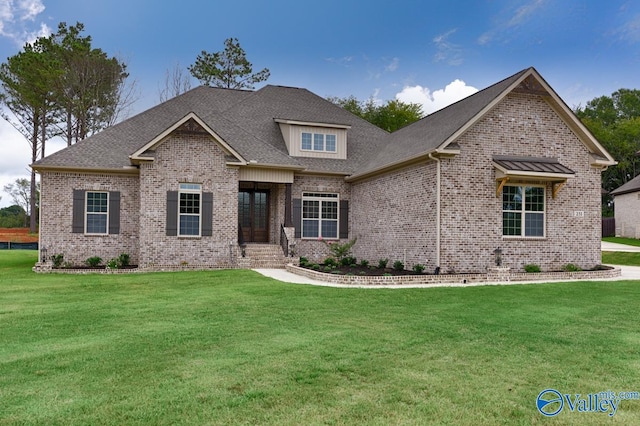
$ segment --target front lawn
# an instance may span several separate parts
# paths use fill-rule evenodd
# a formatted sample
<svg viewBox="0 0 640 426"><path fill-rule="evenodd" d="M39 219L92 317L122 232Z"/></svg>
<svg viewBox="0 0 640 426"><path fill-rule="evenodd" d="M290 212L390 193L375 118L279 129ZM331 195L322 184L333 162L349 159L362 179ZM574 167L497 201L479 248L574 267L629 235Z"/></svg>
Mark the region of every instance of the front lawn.
<svg viewBox="0 0 640 426"><path fill-rule="evenodd" d="M602 240L608 242L622 244L634 246L640 246L640 240L638 239L629 238L621 237L603 237Z"/></svg>
<svg viewBox="0 0 640 426"><path fill-rule="evenodd" d="M571 412L567 407L554 419L545 418L536 409L537 394L548 388L583 396L604 391L640 391L640 344L637 308L640 304L640 282L578 282L551 284L391 290L341 289L280 283L251 271L182 272L121 275L37 275L30 271L38 253L25 251L0 251L0 425L27 424L57 425L242 424L304 425L491 424L640 424L640 400L621 401L616 414Z"/></svg>

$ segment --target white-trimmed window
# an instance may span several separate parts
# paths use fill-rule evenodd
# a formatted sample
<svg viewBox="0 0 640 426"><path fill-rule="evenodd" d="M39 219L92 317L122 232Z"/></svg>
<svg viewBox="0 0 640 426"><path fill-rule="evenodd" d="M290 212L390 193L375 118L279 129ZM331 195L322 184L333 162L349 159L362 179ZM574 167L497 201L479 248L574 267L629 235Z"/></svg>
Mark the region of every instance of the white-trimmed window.
<svg viewBox="0 0 640 426"><path fill-rule="evenodd" d="M108 234L108 221L109 192L97 192L87 191L85 194L85 233L90 234Z"/></svg>
<svg viewBox="0 0 640 426"><path fill-rule="evenodd" d="M545 237L545 187L541 186L524 186L505 185L502 192L503 230L503 236L532 237Z"/></svg>
<svg viewBox="0 0 640 426"><path fill-rule="evenodd" d="M201 213L202 189L201 184L187 183L180 183L179 188L178 207L178 236L200 236L201 224Z"/></svg>
<svg viewBox="0 0 640 426"><path fill-rule="evenodd" d="M335 134L312 133L306 132L301 132L301 150L305 151L324 152L337 152L337 145L336 140L337 138Z"/></svg>
<svg viewBox="0 0 640 426"><path fill-rule="evenodd" d="M313 238L338 239L339 222L339 198L338 194L326 193L303 193L302 200L302 238Z"/></svg>

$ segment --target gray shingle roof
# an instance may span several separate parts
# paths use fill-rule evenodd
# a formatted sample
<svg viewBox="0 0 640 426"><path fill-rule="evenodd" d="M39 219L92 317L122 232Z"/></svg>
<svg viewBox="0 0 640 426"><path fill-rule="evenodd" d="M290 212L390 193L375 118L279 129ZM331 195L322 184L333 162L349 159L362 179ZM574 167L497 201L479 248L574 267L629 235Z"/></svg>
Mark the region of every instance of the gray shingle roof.
<svg viewBox="0 0 640 426"><path fill-rule="evenodd" d="M130 167L132 163L129 157L189 114L194 113L247 161L254 160L261 164L298 168L317 172L338 173L355 177L381 170L390 165L402 163L446 147L455 148L453 136L476 118L532 68L528 68L391 134L358 117L305 89L268 85L257 91L233 90L201 86L154 107L35 163L34 168L58 167L106 170ZM338 160L289 156L277 119L305 122L347 125L347 160Z"/></svg>
<svg viewBox="0 0 640 426"><path fill-rule="evenodd" d="M611 194L615 196L618 195L640 191L640 175L639 175L612 191L611 190Z"/></svg>

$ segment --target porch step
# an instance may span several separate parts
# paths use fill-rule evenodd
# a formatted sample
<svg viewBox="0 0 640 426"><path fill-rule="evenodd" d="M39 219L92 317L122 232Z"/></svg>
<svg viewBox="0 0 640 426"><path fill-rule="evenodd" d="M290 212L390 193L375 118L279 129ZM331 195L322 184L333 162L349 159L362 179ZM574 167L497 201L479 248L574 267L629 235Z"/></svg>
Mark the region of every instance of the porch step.
<svg viewBox="0 0 640 426"><path fill-rule="evenodd" d="M240 257L238 260L238 266L242 268L252 269L257 268L284 268L291 260L285 257L282 249L279 245L265 244L247 244L244 258Z"/></svg>

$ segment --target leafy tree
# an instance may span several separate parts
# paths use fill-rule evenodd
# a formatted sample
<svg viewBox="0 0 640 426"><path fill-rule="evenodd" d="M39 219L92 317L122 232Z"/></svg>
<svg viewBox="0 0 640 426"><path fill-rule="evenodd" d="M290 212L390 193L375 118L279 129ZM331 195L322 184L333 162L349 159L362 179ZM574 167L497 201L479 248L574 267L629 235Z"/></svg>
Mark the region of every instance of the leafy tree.
<svg viewBox="0 0 640 426"><path fill-rule="evenodd" d="M602 187L607 193L617 188L640 174L640 158L638 154L640 150L640 90L621 89L608 96L602 96L589 101L585 107L577 107L575 113L616 160L619 164L604 171L602 177ZM606 193L603 199L603 216L613 216L611 205L612 197Z"/></svg>
<svg viewBox="0 0 640 426"><path fill-rule="evenodd" d="M265 81L270 77L270 71L266 68L254 74L252 65L246 58L245 52L240 45L237 38L227 38L224 43L225 49L220 52L210 53L203 50L196 60L195 63L188 68L191 74L203 84L209 86L236 89L254 89L254 84Z"/></svg>
<svg viewBox="0 0 640 426"><path fill-rule="evenodd" d="M17 205L12 206L0 209L0 228L17 228L24 227L27 220L26 213L23 208Z"/></svg>
<svg viewBox="0 0 640 426"><path fill-rule="evenodd" d="M3 191L10 195L13 201L15 206L17 206L24 211L27 217L31 216L30 211L37 211L39 203L39 184L36 185L36 205L34 210L31 209L31 189L30 180L25 178L18 178L12 183L7 184L3 187ZM38 215L32 215L35 217ZM25 224L22 226L26 226L26 222Z"/></svg>
<svg viewBox="0 0 640 426"><path fill-rule="evenodd" d="M0 100L6 109L2 111L2 116L20 132L30 144L32 157L32 162L37 161L39 155L44 156L45 142L48 136L47 129L55 110L53 103L53 80L58 77L57 67L45 43L41 39L32 44L26 44L23 51L14 56L8 58L7 62L0 65ZM35 171L31 170L30 194L35 195L30 201L30 211L34 211L36 204L36 182ZM30 217L30 231L35 233L36 227L35 214ZM6 110L12 113L11 117Z"/></svg>
<svg viewBox="0 0 640 426"><path fill-rule="evenodd" d="M111 58L100 49L91 47L91 36L81 36L85 26L81 23L69 27L63 22L58 25L58 32L41 41L52 54L58 67L58 77L54 81L54 90L56 105L60 114L57 123L62 124L61 131L69 146L115 123L119 110L129 99L123 99L123 86L127 77L126 65L115 58Z"/></svg>
<svg viewBox="0 0 640 426"><path fill-rule="evenodd" d="M25 44L23 50L0 65L0 102L4 107L1 116L11 123L25 138L31 146L33 163L44 156L46 140L54 136L64 136L70 145L114 123L117 116L131 100L131 93L125 89L126 67L116 59L110 58L102 51L91 47L91 38L79 36L85 27L80 23L68 28L64 22L58 26L58 32L48 37L39 37L35 42ZM35 172L31 170L30 211L36 211L36 185ZM35 215L30 215L30 228L33 233L36 228Z"/></svg>
<svg viewBox="0 0 640 426"><path fill-rule="evenodd" d="M421 105L414 103L407 103L397 100L390 100L381 105L377 105L374 99L370 98L366 101L359 101L353 95L345 98L333 97L329 97L328 100L354 114L387 131L392 132L408 125L422 118L423 114Z"/></svg>

